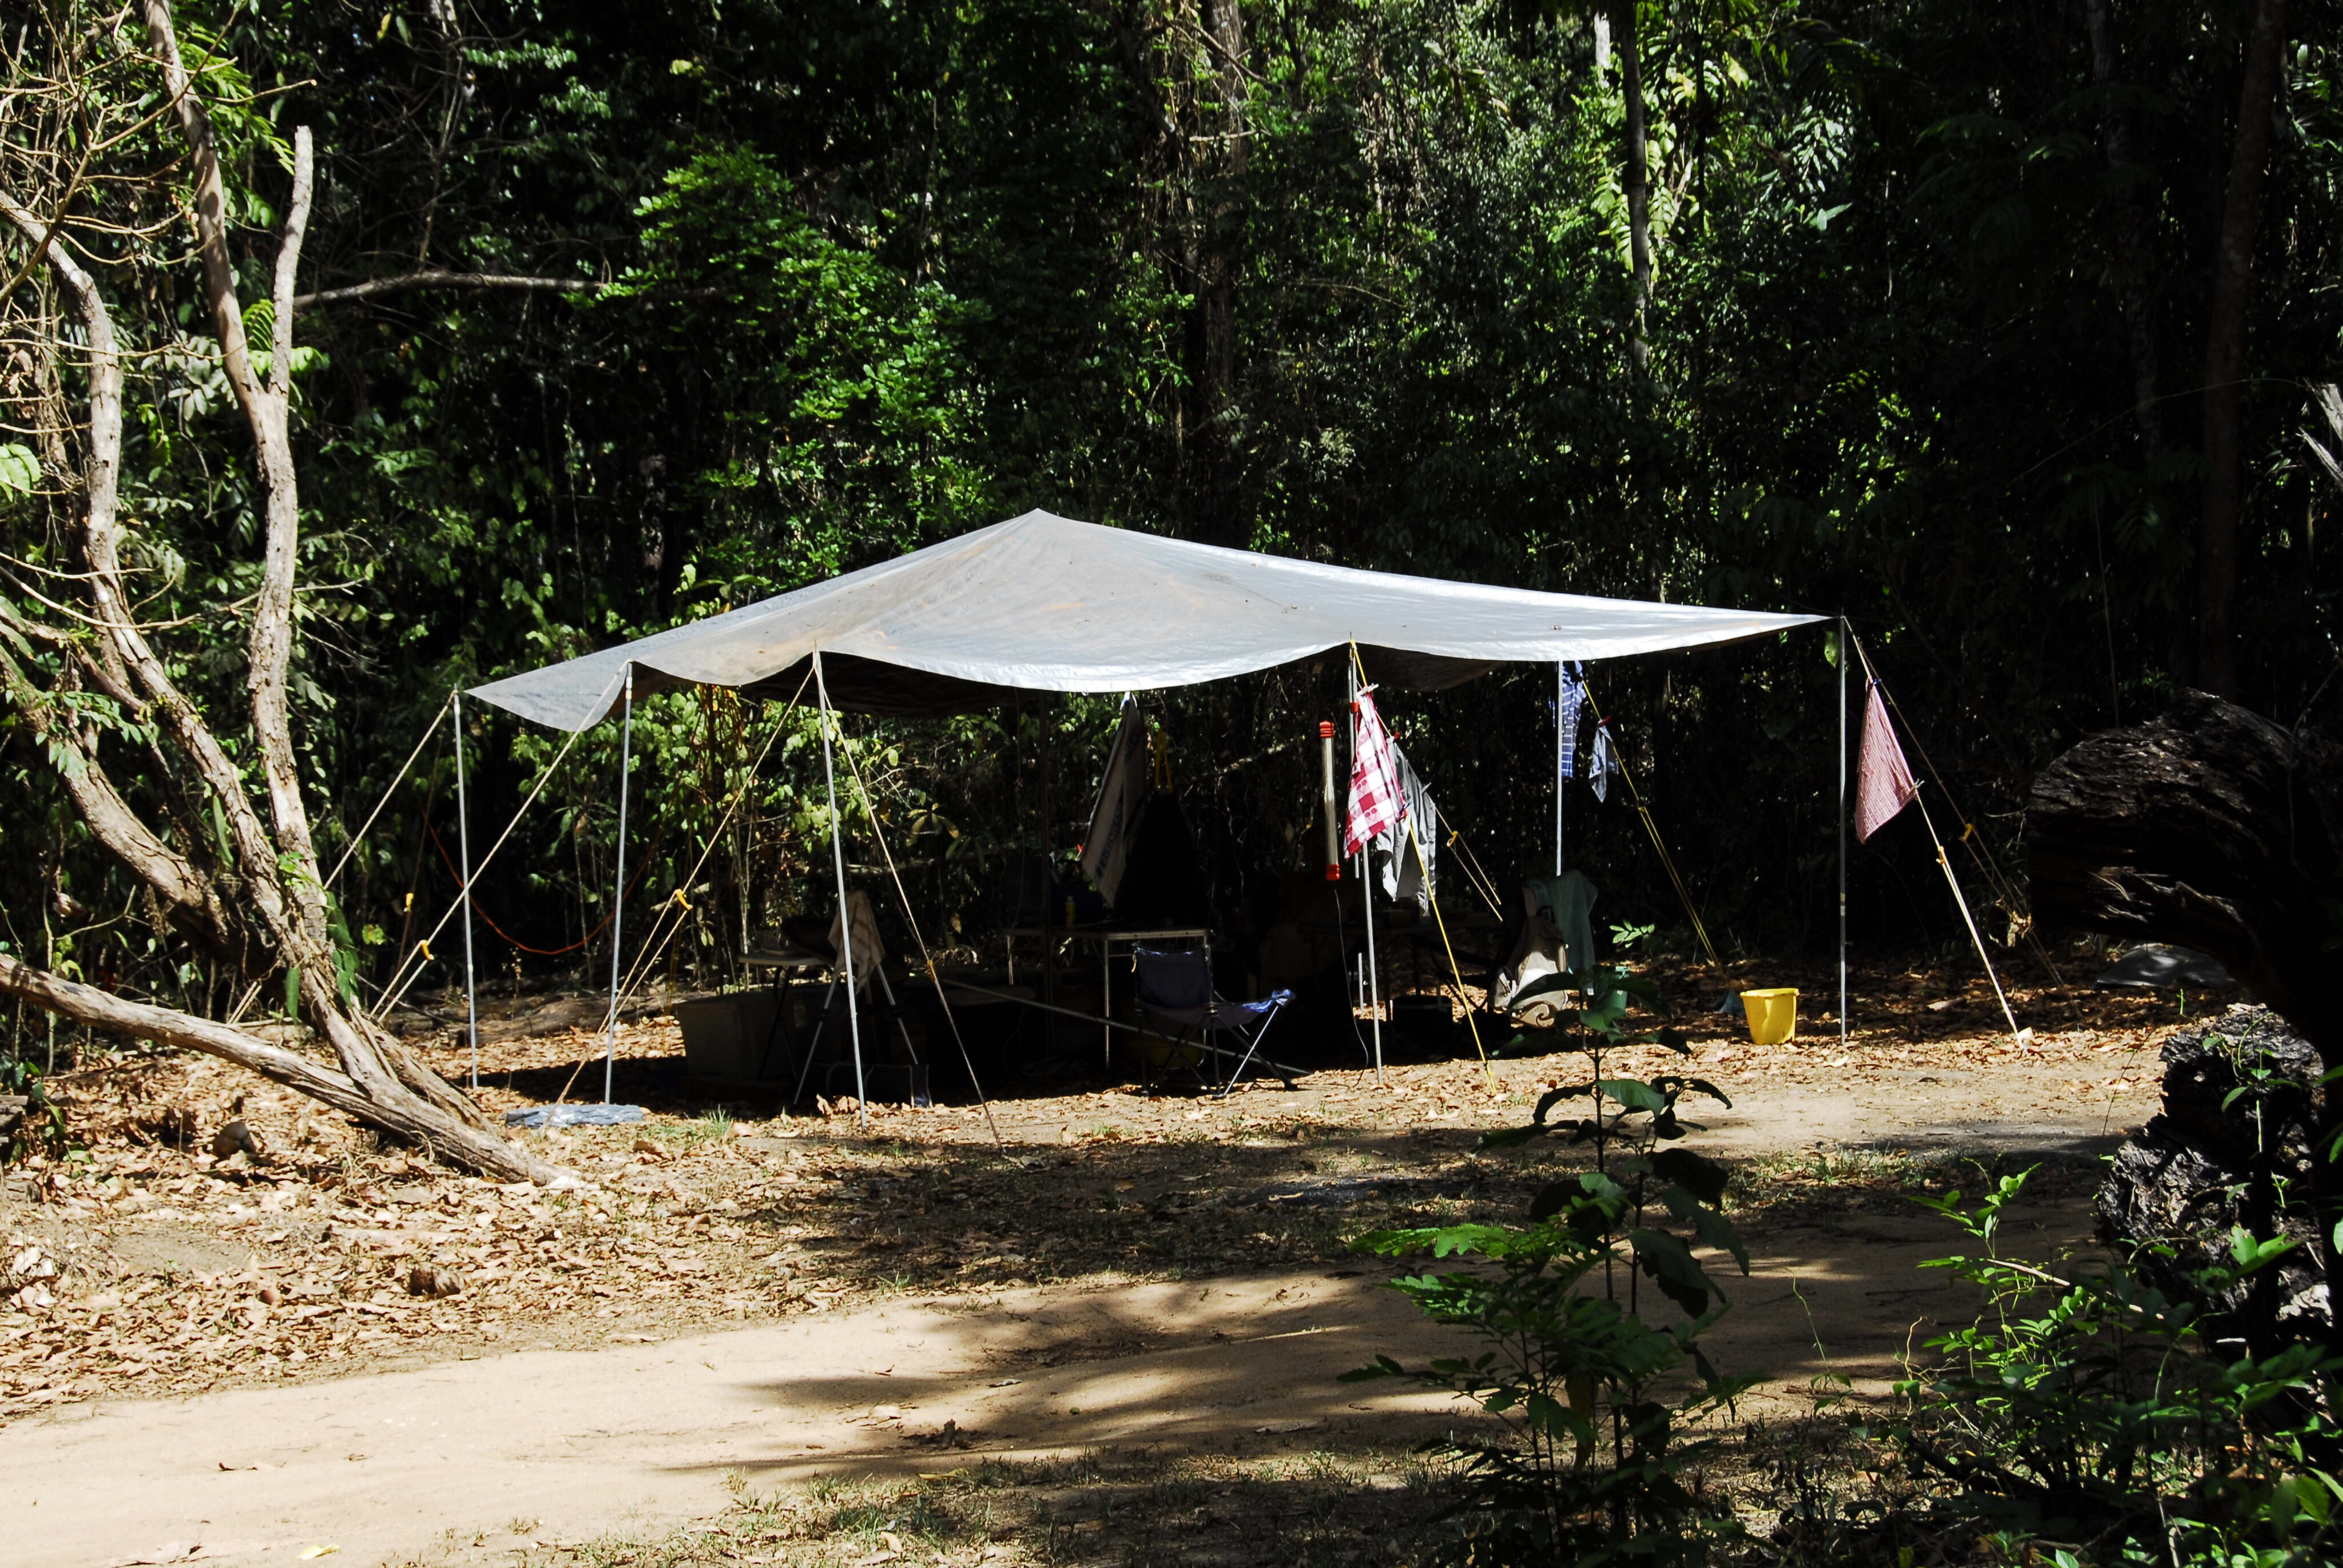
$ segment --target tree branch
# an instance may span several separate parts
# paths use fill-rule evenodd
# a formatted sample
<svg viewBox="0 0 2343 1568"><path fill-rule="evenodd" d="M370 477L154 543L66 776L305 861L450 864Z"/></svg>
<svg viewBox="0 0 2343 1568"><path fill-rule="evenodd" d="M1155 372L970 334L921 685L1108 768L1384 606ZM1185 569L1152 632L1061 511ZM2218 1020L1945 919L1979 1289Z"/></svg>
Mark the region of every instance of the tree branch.
<svg viewBox="0 0 2343 1568"><path fill-rule="evenodd" d="M234 272L226 240L226 211L224 185L211 121L183 63L168 0L146 0L144 8L149 35L188 146L196 182L195 217L206 297L223 350L223 371L248 418L255 418L264 391L254 373L236 289Z"/></svg>
<svg viewBox="0 0 2343 1568"><path fill-rule="evenodd" d="M282 403L289 398L291 381L293 291L313 193L313 152L310 128L302 125L294 131L295 162L290 205L275 272L273 330L269 379L271 394Z"/></svg>
<svg viewBox="0 0 2343 1568"><path fill-rule="evenodd" d="M427 269L293 297L286 315L316 307L379 297L423 290L442 288L478 291L575 294L600 293L612 285L579 279L512 275L475 274L442 269Z"/></svg>
<svg viewBox="0 0 2343 1568"><path fill-rule="evenodd" d="M231 1061L365 1120L372 1120L372 1106L346 1076L295 1052L230 1026L172 1010L132 1001L20 962L9 954L0 953L0 993L15 996L55 1014L113 1034L205 1052Z"/></svg>
<svg viewBox="0 0 2343 1568"><path fill-rule="evenodd" d="M55 770L76 809L99 842L159 897L215 953L232 953L238 945L232 923L206 881L186 859L174 851L131 810L66 717L59 712L53 694L36 688L4 646L0 646L0 686L42 741L59 759Z"/></svg>
<svg viewBox="0 0 2343 1568"><path fill-rule="evenodd" d="M177 108L196 180L195 224L206 301L223 352L222 366L254 436L265 496L266 533L262 578L254 610L247 678L256 747L274 818L275 843L267 862L288 861L290 873L279 885L298 918L300 942L284 931L288 958L308 970L329 953L322 886L289 730L287 682L293 640L291 611L299 530L297 485L289 440L289 397L261 385L253 369L226 235L225 189L209 113L192 85L181 57L169 0L144 0L149 37ZM295 134L295 202L277 267L279 292L289 297L311 184L311 144L306 126ZM289 376L290 321L280 321L274 333ZM268 879L262 865L248 866L255 881ZM364 1082L360 1064L346 1060L345 1066Z"/></svg>

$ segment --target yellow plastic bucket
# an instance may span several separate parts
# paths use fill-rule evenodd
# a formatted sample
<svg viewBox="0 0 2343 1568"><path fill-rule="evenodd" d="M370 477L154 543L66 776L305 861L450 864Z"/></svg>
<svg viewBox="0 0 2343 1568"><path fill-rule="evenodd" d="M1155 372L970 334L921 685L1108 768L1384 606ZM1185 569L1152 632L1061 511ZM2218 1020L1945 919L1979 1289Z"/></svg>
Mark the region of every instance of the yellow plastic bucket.
<svg viewBox="0 0 2343 1568"><path fill-rule="evenodd" d="M1779 1045L1790 1040L1795 1032L1797 993L1796 988L1766 988L1741 992L1752 1042L1759 1046Z"/></svg>

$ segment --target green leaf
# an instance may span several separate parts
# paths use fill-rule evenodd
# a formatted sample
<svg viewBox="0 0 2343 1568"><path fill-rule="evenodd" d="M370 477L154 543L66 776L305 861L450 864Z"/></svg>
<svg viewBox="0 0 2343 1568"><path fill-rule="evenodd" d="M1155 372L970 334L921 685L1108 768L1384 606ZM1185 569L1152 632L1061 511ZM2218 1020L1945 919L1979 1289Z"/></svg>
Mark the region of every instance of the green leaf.
<svg viewBox="0 0 2343 1568"><path fill-rule="evenodd" d="M1603 1092L1629 1111L1657 1114L1669 1110L1671 1098L1651 1085L1641 1081L1622 1079L1599 1081L1598 1086Z"/></svg>
<svg viewBox="0 0 2343 1568"><path fill-rule="evenodd" d="M0 443L0 495L28 495L37 487L41 476L41 467L38 458L32 449L19 443Z"/></svg>
<svg viewBox="0 0 2343 1568"><path fill-rule="evenodd" d="M1690 1151L1678 1148L1660 1151L1652 1157L1649 1164L1654 1175L1684 1189L1713 1208L1720 1203L1729 1181L1729 1172L1721 1165Z"/></svg>
<svg viewBox="0 0 2343 1568"><path fill-rule="evenodd" d="M2257 1239L2242 1226L2233 1226L2229 1238L2231 1256L2240 1272L2248 1273L2258 1271L2296 1247L2297 1243L2293 1239L2282 1236L2263 1240Z"/></svg>
<svg viewBox="0 0 2343 1568"><path fill-rule="evenodd" d="M1692 1226L1702 1243L1732 1255L1745 1277L1752 1266L1746 1248L1735 1227L1716 1210L1701 1202L1694 1194L1678 1185L1663 1190L1660 1200L1675 1217Z"/></svg>
<svg viewBox="0 0 2343 1568"><path fill-rule="evenodd" d="M1641 1270L1689 1316L1697 1317L1707 1310L1711 1295L1723 1296L1681 1240L1666 1232L1639 1227L1629 1231L1627 1239Z"/></svg>

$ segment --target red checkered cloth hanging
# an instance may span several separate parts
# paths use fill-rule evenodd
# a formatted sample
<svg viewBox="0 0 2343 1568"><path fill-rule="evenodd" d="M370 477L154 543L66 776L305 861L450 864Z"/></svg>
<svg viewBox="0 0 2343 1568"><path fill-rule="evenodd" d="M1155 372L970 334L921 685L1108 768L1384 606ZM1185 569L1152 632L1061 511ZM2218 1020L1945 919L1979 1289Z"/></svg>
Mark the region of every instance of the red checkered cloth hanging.
<svg viewBox="0 0 2343 1568"><path fill-rule="evenodd" d="M1354 763L1345 821L1344 853L1354 856L1404 819L1405 797L1401 783L1395 747L1378 713L1372 694L1372 687L1358 692L1354 727Z"/></svg>

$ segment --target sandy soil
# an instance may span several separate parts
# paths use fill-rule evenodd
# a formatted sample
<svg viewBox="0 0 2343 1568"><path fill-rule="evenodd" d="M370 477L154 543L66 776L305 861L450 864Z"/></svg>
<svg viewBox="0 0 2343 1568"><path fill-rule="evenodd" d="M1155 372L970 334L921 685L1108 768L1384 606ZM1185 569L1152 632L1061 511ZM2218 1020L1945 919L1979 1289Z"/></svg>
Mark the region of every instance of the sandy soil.
<svg viewBox="0 0 2343 1568"><path fill-rule="evenodd" d="M644 1127L550 1134L549 1147L591 1181L576 1195L510 1191L428 1169L196 1060L119 1060L79 1085L93 1158L41 1162L0 1187L0 1234L50 1261L46 1305L0 1316L0 1462L16 1482L10 1563L287 1562L326 1544L351 1562L478 1561L718 1513L732 1486L773 1487L822 1474L918 1474L1079 1453L1367 1455L1400 1474L1410 1445L1456 1419L1419 1397L1332 1380L1381 1351L1413 1359L1453 1348L1342 1244L1376 1226L1513 1216L1568 1153L1483 1154L1478 1131L1521 1121L1539 1090L1584 1070L1579 1057L1393 1062L1383 1081L1350 1069L1212 1101L1114 1084L996 1102L998 1133L969 1109L880 1112L867 1136L843 1120L710 1121L660 1087L673 1030L650 1021L628 1030L619 1087L654 1106ZM1720 1364L1769 1374L1750 1412L1789 1418L1840 1379L1877 1398L1908 1347L1969 1306L1919 1261L1951 1250L1950 1231L1905 1195L1976 1183L1971 1163L2045 1165L2014 1241L2043 1258L2087 1245L2094 1159L2154 1110L2157 1049L2174 1004L2039 991L2017 999L2038 1032L2025 1049L1988 1032L1976 995L1919 972L1870 980L1872 1024L1844 1048L1827 1027L1762 1053L1713 1027L1694 1063L1734 1096L1694 1142L1734 1165L1733 1209L1755 1256L1713 1344ZM489 1048L484 1098L496 1106L552 1094L584 1041L514 1036ZM190 1155L237 1103L263 1157ZM1658 1053L1605 1061L1606 1075L1656 1069ZM1014 1539L968 1555L1019 1560Z"/></svg>

